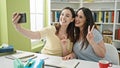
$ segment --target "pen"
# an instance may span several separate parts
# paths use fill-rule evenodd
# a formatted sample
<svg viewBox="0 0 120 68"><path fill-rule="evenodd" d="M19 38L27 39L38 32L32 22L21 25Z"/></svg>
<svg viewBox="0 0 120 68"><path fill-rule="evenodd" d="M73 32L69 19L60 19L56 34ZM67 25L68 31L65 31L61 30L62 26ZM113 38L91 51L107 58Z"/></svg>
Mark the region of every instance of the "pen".
<svg viewBox="0 0 120 68"><path fill-rule="evenodd" d="M78 62L75 66L74 68L76 68L79 64L81 62Z"/></svg>
<svg viewBox="0 0 120 68"><path fill-rule="evenodd" d="M59 68L63 68L58 66L52 65L50 65L46 64L44 66L52 67Z"/></svg>
<svg viewBox="0 0 120 68"><path fill-rule="evenodd" d="M34 56L29 58L23 59L21 59L22 62L26 62L30 59L34 59L38 57L36 55Z"/></svg>

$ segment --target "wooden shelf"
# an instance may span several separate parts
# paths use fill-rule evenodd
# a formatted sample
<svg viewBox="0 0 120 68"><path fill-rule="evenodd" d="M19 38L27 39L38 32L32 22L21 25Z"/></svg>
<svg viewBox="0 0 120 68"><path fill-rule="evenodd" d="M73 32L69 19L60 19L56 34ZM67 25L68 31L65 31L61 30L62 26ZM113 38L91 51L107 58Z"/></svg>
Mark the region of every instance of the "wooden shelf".
<svg viewBox="0 0 120 68"><path fill-rule="evenodd" d="M53 1L50 3L60 3L64 4L62 3L69 4L80 4L80 2L68 2L70 1L66 2L68 1L64 2L59 1L61 2L57 1Z"/></svg>
<svg viewBox="0 0 120 68"><path fill-rule="evenodd" d="M89 4L98 3L96 4L101 3L115 3L115 1L107 1L103 0L105 1L99 1L87 2L87 1L82 3L86 4L84 3Z"/></svg>

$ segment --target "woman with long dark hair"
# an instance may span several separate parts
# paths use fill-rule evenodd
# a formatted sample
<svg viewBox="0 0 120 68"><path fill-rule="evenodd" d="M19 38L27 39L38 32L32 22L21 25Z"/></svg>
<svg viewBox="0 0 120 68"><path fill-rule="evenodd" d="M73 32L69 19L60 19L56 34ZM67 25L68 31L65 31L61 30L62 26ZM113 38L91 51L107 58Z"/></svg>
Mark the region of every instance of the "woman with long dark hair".
<svg viewBox="0 0 120 68"><path fill-rule="evenodd" d="M74 57L77 57L75 58L91 61L96 61L96 62L105 57L106 50L104 44L103 38L102 35L98 30L95 25L92 13L90 9L83 7L79 9L78 9L76 13L75 22L75 28L76 26L75 31L75 40L73 50L74 53L72 53L62 59L70 59Z"/></svg>

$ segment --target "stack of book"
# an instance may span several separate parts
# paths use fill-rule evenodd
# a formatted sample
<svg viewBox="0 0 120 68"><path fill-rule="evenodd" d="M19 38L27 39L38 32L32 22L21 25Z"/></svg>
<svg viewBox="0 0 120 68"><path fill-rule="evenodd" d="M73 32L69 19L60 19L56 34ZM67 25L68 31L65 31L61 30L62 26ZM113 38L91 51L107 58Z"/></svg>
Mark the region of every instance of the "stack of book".
<svg viewBox="0 0 120 68"><path fill-rule="evenodd" d="M17 51L15 51L13 46L11 45L5 47L3 46L1 46L0 49L0 56L11 54L15 53Z"/></svg>
<svg viewBox="0 0 120 68"><path fill-rule="evenodd" d="M105 43L113 44L112 43L112 37L110 36L103 36L103 39Z"/></svg>
<svg viewBox="0 0 120 68"><path fill-rule="evenodd" d="M89 2L87 3L94 2L94 0L93 0L82 0L85 2Z"/></svg>

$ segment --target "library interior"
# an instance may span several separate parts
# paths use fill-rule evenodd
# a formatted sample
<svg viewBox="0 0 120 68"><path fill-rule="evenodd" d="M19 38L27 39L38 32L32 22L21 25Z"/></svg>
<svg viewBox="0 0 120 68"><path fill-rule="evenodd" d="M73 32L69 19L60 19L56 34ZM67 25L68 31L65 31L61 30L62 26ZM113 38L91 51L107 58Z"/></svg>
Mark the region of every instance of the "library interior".
<svg viewBox="0 0 120 68"><path fill-rule="evenodd" d="M69 52L69 46L63 51L59 51L63 49L54 49L56 48L62 48L61 41L58 43L55 41L61 40L62 31L60 36L60 27L62 30L62 24L61 26L60 18L62 14L63 8L68 7L73 8L74 11L76 15L74 16L77 16L78 10L79 8L84 7L88 8L91 10L93 19L96 27L98 31L99 31L103 38L104 45L106 53L104 58L101 59L108 62L108 66L109 68L111 63L112 67L113 68L120 68L120 0L18 0L20 1L12 0L0 0L0 68L8 68L10 63L10 68L44 68L57 68L55 67L62 68L79 68L83 65L83 68L105 68L99 63L104 61L97 62L85 61L81 59L75 58L77 59L67 60L68 61L61 60L61 56L56 56L53 54L58 52L63 54L64 51ZM57 27L56 30L55 34L57 38L57 40L56 40L51 37L46 35L51 35L55 29L55 28L50 27L48 26L52 26L56 23L60 25L57 32ZM72 52L75 55L77 55L75 51L75 47L73 47L77 44L73 44ZM16 24L16 19L20 16L22 21ZM42 36L47 36L45 37L41 38L37 35L39 34ZM32 66L30 63L35 63L35 64L32 65L35 67L29 67L29 65ZM98 50L93 53L97 53L97 57L99 55ZM85 42L87 40L88 44L89 43L87 39L84 39ZM65 39L69 37L67 33L66 32L67 36ZM45 53L46 52L46 55L42 54L43 52ZM71 40L69 39L69 43L71 43ZM38 32L38 31L42 29L42 31ZM29 34L25 33L25 31L29 32L27 33ZM74 36L78 36L75 33ZM47 52L48 50L49 48L50 52ZM39 60L36 61L36 59L41 59L38 61ZM35 66L37 61L37 67ZM43 29L43 28L45 28L48 27L47 29ZM48 40L49 37L53 39L49 39ZM75 38L75 43L77 42ZM101 50L101 55L102 53L102 48ZM32 34L32 33L36 33L37 34ZM78 43L81 45L81 42ZM110 61L108 58L109 55ZM8 65L5 66L5 64L8 64ZM88 30L89 32L89 28L88 26ZM67 32L67 28L65 28L66 30ZM43 30L47 30L45 31L47 32L43 31ZM97 45L97 41L95 44ZM63 21L66 22L67 20ZM23 28L28 29L26 30ZM49 27L51 30L50 32ZM28 30L30 30L31 31L27 31ZM40 33L40 32L42 32L44 33ZM99 39L99 38L100 37L96 38ZM82 39L78 40L81 41L81 40ZM53 51L55 51L57 52L53 52ZM70 29L68 32L69 33ZM72 35L72 30L71 33ZM48 45L53 45L51 46ZM44 50L46 49L47 51ZM54 50L52 51L53 48ZM18 66L20 65L21 67ZM94 47L93 50L94 51Z"/></svg>

